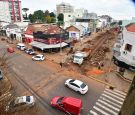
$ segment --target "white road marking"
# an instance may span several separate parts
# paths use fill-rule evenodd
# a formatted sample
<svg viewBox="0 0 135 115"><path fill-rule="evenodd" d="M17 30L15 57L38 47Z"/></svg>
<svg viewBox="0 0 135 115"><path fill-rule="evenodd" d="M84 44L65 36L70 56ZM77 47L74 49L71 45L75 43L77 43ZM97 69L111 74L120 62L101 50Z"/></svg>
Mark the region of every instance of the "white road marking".
<svg viewBox="0 0 135 115"><path fill-rule="evenodd" d="M101 109L95 106L93 108L98 111L104 115L110 115Z"/></svg>
<svg viewBox="0 0 135 115"><path fill-rule="evenodd" d="M122 105L124 103L122 102L117 100L105 94L102 94L102 96L106 97Z"/></svg>
<svg viewBox="0 0 135 115"><path fill-rule="evenodd" d="M105 110L106 110L111 113L115 115L117 115L119 114L110 109L97 102L96 101L96 105L97 105L104 109ZM105 113L105 115L106 115L106 114Z"/></svg>
<svg viewBox="0 0 135 115"><path fill-rule="evenodd" d="M120 100L124 101L124 99L113 94L106 91L104 91L104 93L110 95L112 97L114 97Z"/></svg>
<svg viewBox="0 0 135 115"><path fill-rule="evenodd" d="M119 112L121 110L117 108L103 101L99 99L98 98L98 102L102 103L107 106Z"/></svg>
<svg viewBox="0 0 135 115"><path fill-rule="evenodd" d="M99 115L97 113L91 110L90 109L90 113L94 115Z"/></svg>
<svg viewBox="0 0 135 115"><path fill-rule="evenodd" d="M106 89L107 91L119 96L123 98L125 98L125 96L112 90Z"/></svg>
<svg viewBox="0 0 135 115"><path fill-rule="evenodd" d="M126 96L127 94L123 92L116 89L114 91Z"/></svg>
<svg viewBox="0 0 135 115"><path fill-rule="evenodd" d="M104 100L104 101L114 105L114 106L118 106L116 107L121 108L121 105L119 105L109 100L108 99L101 96L100 95L100 99Z"/></svg>

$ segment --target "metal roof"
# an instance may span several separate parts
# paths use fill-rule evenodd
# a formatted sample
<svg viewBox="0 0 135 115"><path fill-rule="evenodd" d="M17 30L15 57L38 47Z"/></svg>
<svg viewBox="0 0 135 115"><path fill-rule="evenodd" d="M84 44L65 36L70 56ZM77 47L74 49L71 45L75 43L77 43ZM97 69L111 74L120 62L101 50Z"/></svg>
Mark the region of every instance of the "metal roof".
<svg viewBox="0 0 135 115"><path fill-rule="evenodd" d="M39 42L34 41L29 44L31 45L33 45L31 46L36 47L42 50L46 49L57 48L63 47L68 45L68 44L64 42L56 44L47 44Z"/></svg>

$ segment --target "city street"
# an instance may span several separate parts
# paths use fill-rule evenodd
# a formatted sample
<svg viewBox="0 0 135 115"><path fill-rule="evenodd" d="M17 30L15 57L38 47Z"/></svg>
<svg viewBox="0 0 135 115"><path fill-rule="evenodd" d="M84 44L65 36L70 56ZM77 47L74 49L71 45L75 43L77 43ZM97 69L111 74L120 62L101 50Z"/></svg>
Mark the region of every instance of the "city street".
<svg viewBox="0 0 135 115"><path fill-rule="evenodd" d="M11 61L12 65L10 70L11 74L11 78L9 78L13 84L13 86L17 89L15 89L18 96L29 94L34 94L38 98L37 101L41 102L42 107L43 105L44 107L44 111L51 115L53 113L55 113L55 115L59 115L64 113L54 109L50 106L50 100L55 96L70 96L78 98L81 98L83 102L83 106L82 115L84 115L88 114L88 111L92 108L95 103L95 101L99 98L100 94L104 91L105 87L106 86L88 78L78 78L75 76L66 76L60 75L60 72L57 72L52 69L50 69L51 67L50 68L47 62L46 64L46 60L43 62L38 62L32 61L31 56L29 56L22 51L16 52L17 53L10 54L11 58ZM73 78L71 77L84 81L89 87L89 91L84 95L79 94L64 86L64 81L69 78ZM0 48L3 48L7 46L6 44L1 43ZM41 100L42 101L44 102L42 104ZM16 79L20 78L19 79L19 80Z"/></svg>

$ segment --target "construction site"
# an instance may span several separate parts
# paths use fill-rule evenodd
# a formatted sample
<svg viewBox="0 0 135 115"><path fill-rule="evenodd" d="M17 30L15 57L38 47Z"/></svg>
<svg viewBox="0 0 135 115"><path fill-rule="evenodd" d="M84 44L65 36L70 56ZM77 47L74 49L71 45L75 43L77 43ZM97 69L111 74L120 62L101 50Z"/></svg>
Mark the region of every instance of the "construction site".
<svg viewBox="0 0 135 115"><path fill-rule="evenodd" d="M108 86L113 88L118 87L116 88L120 90L126 92L128 91L130 85L129 84L131 83L126 83L119 78L116 77L115 73L117 69L117 66L113 64L112 57L113 54L112 49L116 40L118 36L118 32L112 29L113 30L106 30L95 33L91 33L93 34L91 36L87 36L79 41L74 40L71 44L71 46L64 49L61 49L59 53L54 52L50 53L45 53L46 57L46 61L42 63L42 62L37 63L38 65L42 67L42 68L46 67L52 71L53 71L52 75L49 74L49 78L45 79L41 79L40 83L37 78L35 79L31 78L31 80L30 84L27 75L25 80L24 81L23 77L18 76L22 69L17 73L9 71L10 66L10 60L9 62L10 55L3 55L0 61L0 66L4 72L5 78L4 76L4 80L1 81L0 88L1 86L0 95L0 109L2 114L0 115L11 115L13 114L20 115L20 111L6 112L5 111L6 106L8 102L9 102L13 99L20 94L23 95L33 95L37 98L38 102L33 108L29 109L21 109L21 115L26 115L27 112L32 114L39 115L44 115L42 114L46 112L46 109L44 112L44 107L48 109L49 110L47 105L46 104L50 105L48 103L48 98L46 99L43 92L47 95L49 95L46 90L44 92L44 88L49 87L50 90L48 92L53 90L57 84L58 89L55 93L61 91L61 93L69 93L64 90L58 85L60 81L60 83L68 77L71 77L75 79L79 79L83 80L88 81L88 82L92 80L98 82L99 84L103 84L103 86ZM26 58L31 59L31 57L23 54L19 51L16 50L17 56L19 56L24 55ZM50 86L46 86L47 83L47 85L51 82L52 82L57 78L61 80L57 83L58 82L52 83L54 84ZM75 54L82 54L84 55L80 57L76 56L76 61L75 58ZM55 114L54 110L51 109L52 115L56 115ZM9 44L13 47L16 47L15 44ZM36 79L38 82L36 86L35 84ZM26 72L23 74L27 73L28 75L31 73ZM56 77L58 76L65 76L63 77ZM37 70L36 66L32 66L36 68L36 70ZM43 73L45 71L47 71L43 69ZM40 71L41 75L44 75L41 73ZM81 98L83 99L82 95ZM81 63L78 62L81 61ZM22 87L23 85L24 89ZM32 61L31 64L33 63ZM20 67L22 66L17 66ZM124 84L123 86L121 85ZM86 114L85 112L84 115Z"/></svg>

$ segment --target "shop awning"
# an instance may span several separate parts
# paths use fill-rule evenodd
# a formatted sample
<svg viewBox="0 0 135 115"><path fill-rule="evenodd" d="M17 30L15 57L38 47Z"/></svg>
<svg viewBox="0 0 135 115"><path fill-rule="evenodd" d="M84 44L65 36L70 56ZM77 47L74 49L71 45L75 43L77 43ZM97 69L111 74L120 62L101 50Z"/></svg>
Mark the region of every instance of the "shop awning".
<svg viewBox="0 0 135 115"><path fill-rule="evenodd" d="M67 46L68 44L64 42L56 44L47 44L39 42L34 41L30 43L31 46L36 47L42 50L49 49L51 49L63 47Z"/></svg>

